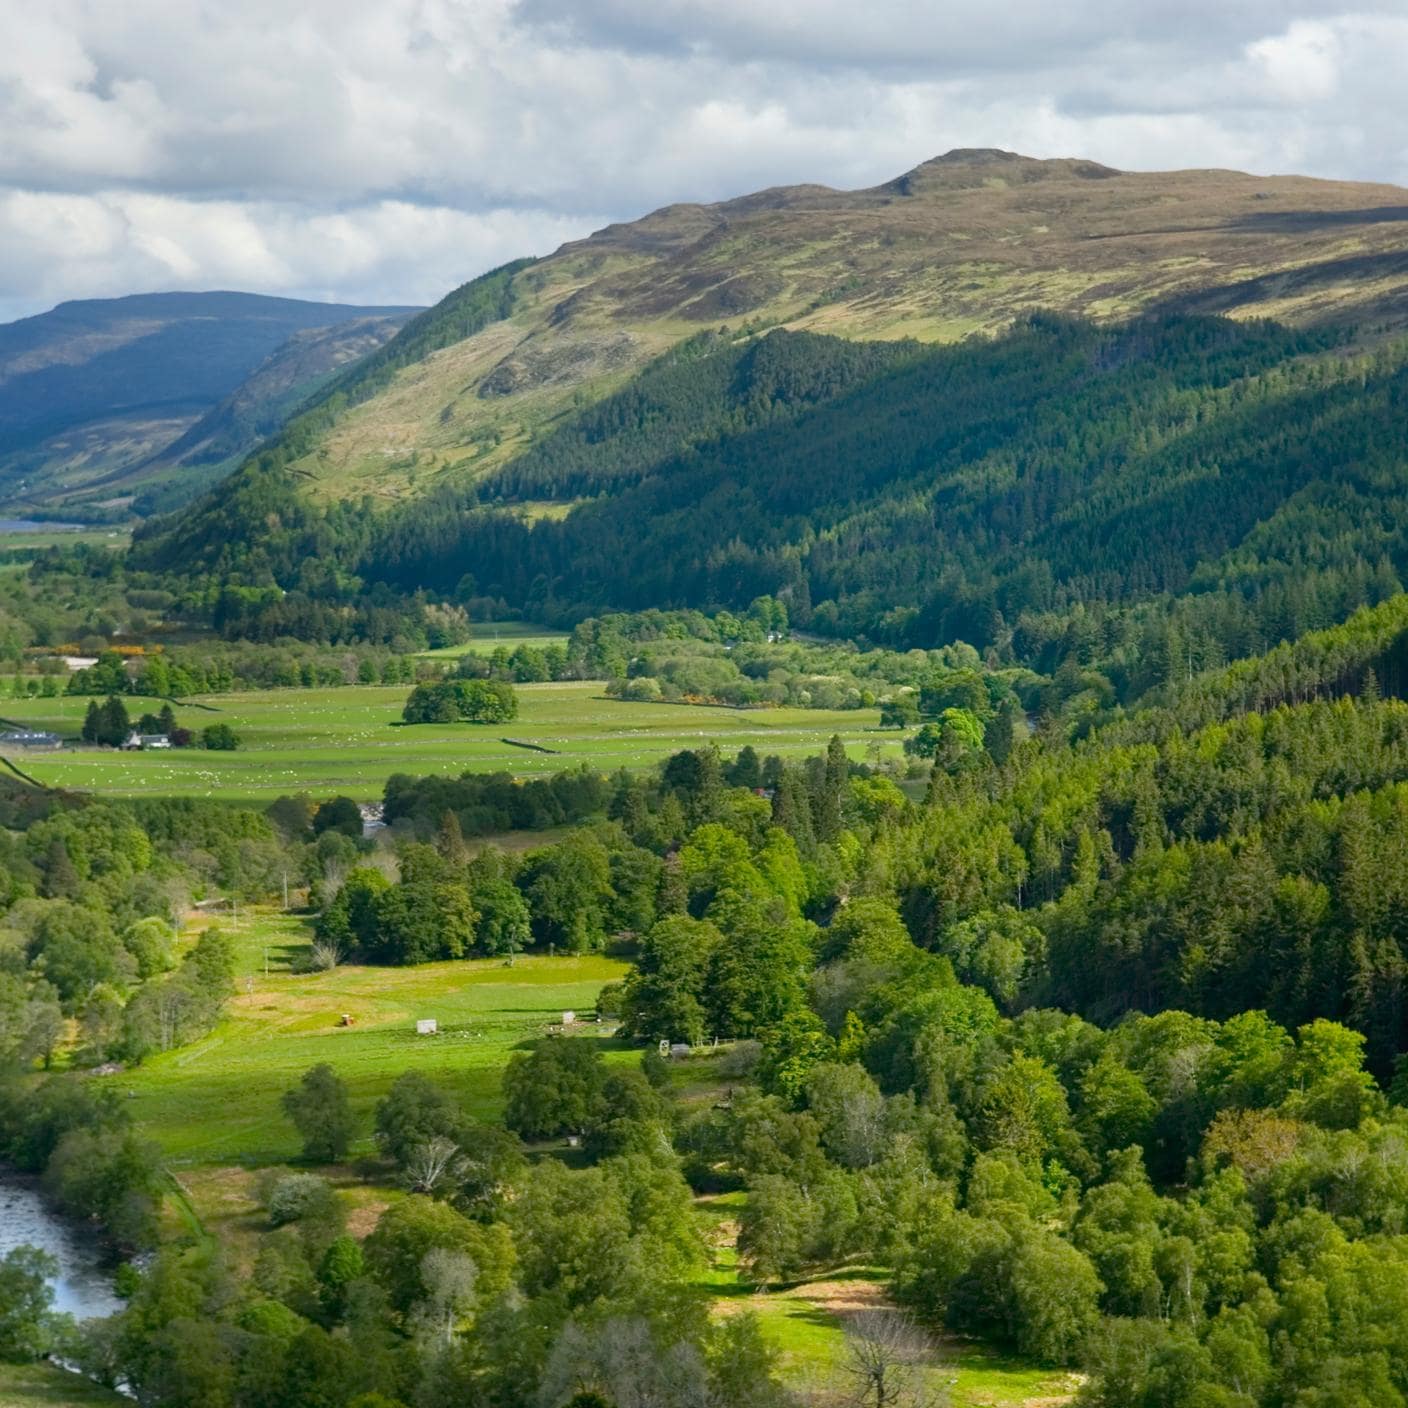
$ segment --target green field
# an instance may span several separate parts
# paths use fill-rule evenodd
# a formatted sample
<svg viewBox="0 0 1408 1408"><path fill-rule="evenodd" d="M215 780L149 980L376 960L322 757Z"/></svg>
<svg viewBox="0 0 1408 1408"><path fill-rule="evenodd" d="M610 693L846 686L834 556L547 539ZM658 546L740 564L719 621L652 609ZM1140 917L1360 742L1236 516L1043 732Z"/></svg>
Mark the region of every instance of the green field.
<svg viewBox="0 0 1408 1408"><path fill-rule="evenodd" d="M779 1349L782 1375L791 1388L828 1402L846 1380L845 1320L859 1311L890 1307L884 1269L850 1265L822 1272L792 1285L761 1289L740 1274L734 1227L746 1197L742 1191L696 1198L696 1217L712 1252L704 1284L716 1300L716 1315L745 1310L756 1314L766 1336ZM1036 1367L971 1340L936 1336L924 1380L936 1403L946 1399L956 1408L990 1408L1034 1404L1053 1405L1068 1400L1075 1385L1071 1374Z"/></svg>
<svg viewBox="0 0 1408 1408"><path fill-rule="evenodd" d="M520 620L508 620L494 623L474 623L471 628L472 634L470 641L454 646L421 652L422 658L437 659L455 659L470 653L487 655L502 647L512 651L521 644L540 649L555 643L566 643L569 634Z"/></svg>
<svg viewBox="0 0 1408 1408"><path fill-rule="evenodd" d="M30 530L0 530L0 552L16 549L38 550L56 546L70 548L80 545L99 546L114 549L125 548L130 540L130 531L126 529L103 527L67 529L50 527L43 527Z"/></svg>
<svg viewBox="0 0 1408 1408"><path fill-rule="evenodd" d="M626 964L600 956L570 957L520 956L510 970L499 960L456 961L405 968L343 967L329 973L295 974L289 962L309 941L306 921L267 910L240 920L237 992L221 1025L206 1039L150 1059L134 1070L112 1077L140 1126L177 1165L286 1162L300 1153L296 1132L279 1110L279 1096L313 1065L327 1061L348 1083L361 1128L353 1153L371 1153L372 1107L399 1074L414 1068L451 1089L471 1113L482 1118L498 1114L500 1073L511 1052L539 1037L568 1010L591 1012L601 986L624 975ZM610 1059L633 1061L638 1056L585 1024L582 1039L602 1041ZM414 1032L417 1018L436 1018L441 1035L423 1038ZM355 1026L339 1026L343 1013L355 1018Z"/></svg>
<svg viewBox="0 0 1408 1408"><path fill-rule="evenodd" d="M405 687L353 686L320 690L288 689L204 697L177 707L180 722L195 729L217 721L229 722L242 738L242 749L230 753L195 749L140 753L88 749L14 754L14 762L43 784L118 795L155 794L264 799L305 790L319 797L340 793L360 799L379 798L386 778L394 773L424 774L503 770L522 776L543 775L585 763L604 771L651 766L672 752L716 741L727 754L749 743L761 752L798 756L821 751L832 734L840 733L854 757L862 757L872 743L898 756L900 735L878 730L878 710L733 709L718 707L622 702L605 698L597 681L518 686L520 717L509 725L400 725L400 712L408 692ZM76 738L90 700L66 697L0 701L0 716ZM160 709L160 701L135 698L126 701L131 716ZM502 742L505 736L556 750L545 754Z"/></svg>
<svg viewBox="0 0 1408 1408"><path fill-rule="evenodd" d="M45 1363L24 1365L0 1364L0 1408L120 1408L133 1402L78 1375Z"/></svg>

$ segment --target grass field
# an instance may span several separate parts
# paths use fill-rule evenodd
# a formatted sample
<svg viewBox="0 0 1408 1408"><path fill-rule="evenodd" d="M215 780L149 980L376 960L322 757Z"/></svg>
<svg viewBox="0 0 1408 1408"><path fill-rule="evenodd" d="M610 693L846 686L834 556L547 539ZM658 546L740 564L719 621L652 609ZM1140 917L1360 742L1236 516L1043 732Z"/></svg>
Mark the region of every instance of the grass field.
<svg viewBox="0 0 1408 1408"><path fill-rule="evenodd" d="M737 1192L696 1199L696 1213L712 1254L705 1287L716 1297L715 1313L727 1315L744 1309L757 1315L764 1332L781 1353L781 1373L790 1386L819 1401L843 1401L847 1389L845 1324L857 1312L890 1306L883 1269L847 1266L783 1287L760 1290L740 1275L736 1245L736 1220L746 1194ZM977 1342L943 1336L935 1340L925 1379L937 1402L947 1396L954 1408L1002 1408L1041 1404L1050 1408L1069 1399L1075 1385L1068 1373L1039 1368L1001 1354Z"/></svg>
<svg viewBox="0 0 1408 1408"><path fill-rule="evenodd" d="M132 1400L111 1392L76 1374L45 1363L22 1365L0 1363L0 1408L119 1408L123 1405L131 1405Z"/></svg>
<svg viewBox="0 0 1408 1408"><path fill-rule="evenodd" d="M491 654L501 646L511 651L520 645L541 648L551 644L564 642L569 638L567 633L519 620L507 620L498 622L472 624L472 640L459 645L421 652L422 658L437 659L456 659L464 655L474 653L486 655Z"/></svg>
<svg viewBox="0 0 1408 1408"><path fill-rule="evenodd" d="M28 530L5 529L0 519L0 552L16 549L42 549L54 546L69 547L80 545L99 546L116 549L127 546L131 533L125 529L104 527L64 529L46 526Z"/></svg>
<svg viewBox="0 0 1408 1408"><path fill-rule="evenodd" d="M43 784L119 795L154 794L261 799L306 790L318 797L341 793L360 799L378 798L388 775L505 770L521 776L542 775L585 763L604 771L650 766L674 751L715 741L728 754L749 743L762 752L797 756L821 751L831 736L839 732L853 756L862 757L871 743L898 756L899 734L878 731L878 710L733 709L716 707L621 702L605 698L597 681L518 686L520 717L508 725L399 725L406 687L355 686L321 690L290 689L203 697L177 708L181 723L197 728L216 721L229 722L241 736L242 748L234 753L191 750L137 753L92 749L14 755L17 764ZM76 737L89 701L84 697L0 701L0 716ZM133 716L160 708L160 700L129 699L126 706ZM555 750L544 754L501 742L506 736Z"/></svg>
<svg viewBox="0 0 1408 1408"><path fill-rule="evenodd" d="M279 1098L310 1066L327 1061L349 1085L361 1132L353 1154L372 1153L372 1107L399 1074L414 1068L451 1089L471 1113L484 1118L498 1114L501 1071L510 1053L544 1034L566 1009L589 1012L602 985L623 975L626 964L604 957L519 957L511 970L499 960L448 962L409 968L343 967L326 974L295 974L290 962L310 939L306 921L274 911L253 911L233 933L238 942L238 990L226 1018L211 1036L109 1079L123 1091L135 1120L175 1164L281 1164L299 1156L299 1138L279 1109ZM582 1040L601 1041L609 1060L634 1061L638 1055L586 1026ZM413 1024L422 1016L438 1020L440 1036L418 1037ZM356 1019L352 1027L338 1026L343 1013Z"/></svg>

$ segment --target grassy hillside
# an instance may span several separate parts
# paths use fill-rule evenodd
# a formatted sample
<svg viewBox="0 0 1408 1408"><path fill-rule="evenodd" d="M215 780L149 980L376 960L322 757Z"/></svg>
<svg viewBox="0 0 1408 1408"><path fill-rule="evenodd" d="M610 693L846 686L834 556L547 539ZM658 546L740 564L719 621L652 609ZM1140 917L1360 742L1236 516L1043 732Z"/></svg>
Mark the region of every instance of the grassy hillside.
<svg viewBox="0 0 1408 1408"><path fill-rule="evenodd" d="M397 373L377 394L340 413L295 462L317 494L334 498L370 492L391 501L437 480L504 465L568 413L617 389L653 356L702 330L785 327L855 338L945 342L1000 330L1025 313L1043 307L1111 321L1151 308L1274 317L1301 324L1360 321L1402 327L1408 319L1408 195L1397 188L1215 171L1131 174L1081 161L1038 161L996 151L958 151L874 189L844 193L813 186L780 188L712 206L678 205L600 232L512 272L510 296L496 319L451 341L404 342Z"/></svg>
<svg viewBox="0 0 1408 1408"><path fill-rule="evenodd" d="M314 562L405 592L476 593L534 618L567 625L594 611L672 605L740 607L764 593L784 599L796 627L905 647L964 640L1045 672L1098 663L1128 698L1167 679L1175 653L1184 672L1262 650L1392 595L1408 574L1402 491L1408 197L1394 189L1218 172L1120 173L1086 164L966 151L867 192L790 188L711 207L677 206L468 283L347 374L215 494L137 538L133 564L183 574L209 572L326 596L341 589L310 572Z"/></svg>

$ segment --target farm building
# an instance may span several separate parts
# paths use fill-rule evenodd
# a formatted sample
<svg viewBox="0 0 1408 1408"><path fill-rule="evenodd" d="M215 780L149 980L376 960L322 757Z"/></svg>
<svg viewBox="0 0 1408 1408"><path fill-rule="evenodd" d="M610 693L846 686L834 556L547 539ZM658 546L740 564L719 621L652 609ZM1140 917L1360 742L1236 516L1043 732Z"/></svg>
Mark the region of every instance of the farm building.
<svg viewBox="0 0 1408 1408"><path fill-rule="evenodd" d="M62 741L60 736L50 731L15 729L0 733L0 746L34 749L55 749L61 747Z"/></svg>
<svg viewBox="0 0 1408 1408"><path fill-rule="evenodd" d="M168 749L173 746L168 735L164 734L141 734L133 730L121 746L124 750L133 751L144 751L156 749Z"/></svg>

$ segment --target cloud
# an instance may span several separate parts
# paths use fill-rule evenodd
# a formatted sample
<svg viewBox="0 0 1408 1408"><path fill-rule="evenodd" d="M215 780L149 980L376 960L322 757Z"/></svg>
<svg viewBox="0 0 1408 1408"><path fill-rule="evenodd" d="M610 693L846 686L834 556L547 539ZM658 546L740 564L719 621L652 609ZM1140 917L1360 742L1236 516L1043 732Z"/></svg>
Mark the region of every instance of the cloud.
<svg viewBox="0 0 1408 1408"><path fill-rule="evenodd" d="M1360 0L1352 10L1319 0L987 0L941 5L912 0L556 0L298 0L0 0L0 314L35 310L57 299L186 285L394 302L427 301L486 267L672 201L717 199L768 185L807 180L849 186L877 183L953 145L1005 146L1037 155L1083 155L1124 167L1226 166L1408 182L1408 116L1398 92L1408 64L1408 22L1400 0Z"/></svg>

